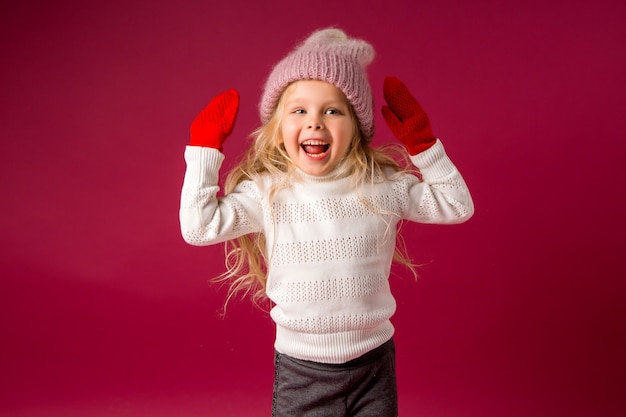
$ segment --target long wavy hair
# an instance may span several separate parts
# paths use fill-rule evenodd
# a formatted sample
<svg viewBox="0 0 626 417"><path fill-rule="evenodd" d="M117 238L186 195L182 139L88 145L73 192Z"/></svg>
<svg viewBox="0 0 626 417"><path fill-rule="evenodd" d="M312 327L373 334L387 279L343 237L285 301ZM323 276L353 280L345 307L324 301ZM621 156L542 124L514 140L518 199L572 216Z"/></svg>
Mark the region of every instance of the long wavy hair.
<svg viewBox="0 0 626 417"><path fill-rule="evenodd" d="M229 172L224 185L224 193L230 193L240 183L261 175L269 175L280 180L273 185L269 192L270 208L272 199L278 191L289 186L296 167L284 149L281 127L281 123L284 112L283 93L269 121L251 134L253 142L237 165ZM250 296L256 305L261 306L268 301L265 293L268 269L267 250L265 236L261 233L253 233L225 242L226 264L226 272L213 280L219 282L227 282L229 286L224 308L235 294L241 293L242 297ZM363 140L357 117L350 104L350 115L355 123L350 147L347 154L339 165L337 175L350 177L352 186L357 190L366 185L386 181L403 172L414 170L402 145L388 145L375 149ZM416 265L409 259L403 239L398 232L396 239L396 248L394 254L394 261L407 267L417 279ZM367 208L380 214L394 214L377 209L363 199L360 200Z"/></svg>

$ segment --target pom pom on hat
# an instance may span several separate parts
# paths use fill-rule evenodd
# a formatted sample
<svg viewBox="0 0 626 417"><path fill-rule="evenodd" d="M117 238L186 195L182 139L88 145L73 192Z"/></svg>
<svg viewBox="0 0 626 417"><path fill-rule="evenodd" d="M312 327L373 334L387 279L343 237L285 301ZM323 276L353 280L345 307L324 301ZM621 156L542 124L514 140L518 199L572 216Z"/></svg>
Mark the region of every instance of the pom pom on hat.
<svg viewBox="0 0 626 417"><path fill-rule="evenodd" d="M341 30L334 28L329 28L317 31L312 34L274 67L266 83L259 108L262 123L266 123L270 118L285 88L293 82L300 80L318 80L327 82L334 85L342 91L352 105L359 121L364 140L370 142L374 133L373 99L365 68L374 59L374 51L371 45L363 40L350 38Z"/></svg>

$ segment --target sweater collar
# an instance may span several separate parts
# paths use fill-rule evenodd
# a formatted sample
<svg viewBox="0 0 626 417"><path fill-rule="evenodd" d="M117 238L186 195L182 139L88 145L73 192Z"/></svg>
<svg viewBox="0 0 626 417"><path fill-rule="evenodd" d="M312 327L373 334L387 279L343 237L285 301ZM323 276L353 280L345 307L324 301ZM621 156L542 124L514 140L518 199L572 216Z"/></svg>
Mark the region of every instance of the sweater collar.
<svg viewBox="0 0 626 417"><path fill-rule="evenodd" d="M348 171L344 169L343 164L344 166L345 162L341 162L335 169L329 173L325 175L317 176L308 174L304 172L298 168L295 169L294 174L294 178L296 181L300 181L304 183L325 183L334 181L346 178L350 175Z"/></svg>

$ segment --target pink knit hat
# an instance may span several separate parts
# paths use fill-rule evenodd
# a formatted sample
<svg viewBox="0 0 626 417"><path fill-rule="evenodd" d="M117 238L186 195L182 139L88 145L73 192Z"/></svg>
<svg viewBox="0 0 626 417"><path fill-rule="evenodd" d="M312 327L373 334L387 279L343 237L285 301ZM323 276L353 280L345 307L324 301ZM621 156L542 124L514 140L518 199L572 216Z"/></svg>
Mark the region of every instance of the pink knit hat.
<svg viewBox="0 0 626 417"><path fill-rule="evenodd" d="M321 80L332 84L341 90L352 105L359 121L364 140L370 142L374 133L373 99L365 68L374 59L374 51L371 45L362 40L349 38L342 30L332 28L317 31L312 34L274 67L266 83L260 104L260 112L261 120L264 124L270 119L283 91L290 83L300 80Z"/></svg>

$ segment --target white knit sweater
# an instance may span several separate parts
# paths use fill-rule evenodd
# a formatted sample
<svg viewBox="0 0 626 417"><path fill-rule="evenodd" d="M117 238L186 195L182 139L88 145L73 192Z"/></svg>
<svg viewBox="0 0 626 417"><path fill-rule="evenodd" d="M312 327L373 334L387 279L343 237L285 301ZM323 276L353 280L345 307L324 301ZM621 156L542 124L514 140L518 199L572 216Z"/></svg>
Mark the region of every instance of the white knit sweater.
<svg viewBox="0 0 626 417"><path fill-rule="evenodd" d="M461 175L446 155L442 143L438 142L428 150L411 158L422 174L422 181L410 174L402 174L397 180L367 186L358 193L351 187L349 178L313 177L300 173L299 180L276 194L272 202L268 202L268 191L273 181L268 175L243 182L230 194L218 198L218 173L224 157L219 151L209 148L187 146L185 153L187 167L182 190L180 214L181 231L186 242L193 245L208 245L229 240L248 233L262 232L266 239L268 267L267 295L274 304L270 314L276 325L275 350L297 358L326 363L342 363L355 358L381 345L392 337L394 329L390 321L396 307L388 281L396 240L396 225L402 219L425 223L453 224L465 221L473 214L473 205L469 192ZM363 199L380 212L374 212L362 203Z"/></svg>

